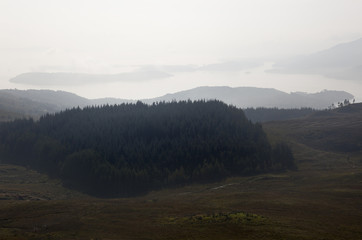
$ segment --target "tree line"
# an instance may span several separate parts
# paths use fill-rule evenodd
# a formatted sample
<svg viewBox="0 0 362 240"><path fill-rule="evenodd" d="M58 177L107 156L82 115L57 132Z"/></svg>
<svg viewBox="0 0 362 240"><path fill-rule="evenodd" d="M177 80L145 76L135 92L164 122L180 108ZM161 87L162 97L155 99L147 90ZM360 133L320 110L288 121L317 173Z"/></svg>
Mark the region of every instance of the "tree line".
<svg viewBox="0 0 362 240"><path fill-rule="evenodd" d="M246 118L242 110L218 101L182 101L166 103L161 102L148 105L143 103L97 106L71 109L54 114L45 115L37 121L25 119L0 124L0 153L5 161L30 167L61 179L64 185L92 195L104 197L129 196L146 193L148 191L165 187L178 186L195 182L205 182L216 181L229 176L251 174L294 167L294 157L289 147L282 143L272 148L260 124L255 124Z"/></svg>

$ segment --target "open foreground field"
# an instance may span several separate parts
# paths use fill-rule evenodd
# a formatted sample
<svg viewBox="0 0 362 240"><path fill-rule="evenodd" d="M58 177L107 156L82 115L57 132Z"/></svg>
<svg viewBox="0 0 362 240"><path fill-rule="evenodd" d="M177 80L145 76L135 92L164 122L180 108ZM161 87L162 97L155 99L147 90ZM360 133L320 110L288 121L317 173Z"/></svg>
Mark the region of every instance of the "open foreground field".
<svg viewBox="0 0 362 240"><path fill-rule="evenodd" d="M276 138L283 138L289 141L293 149L299 170L278 173L232 178L216 183L204 185L195 185L152 192L145 196L119 199L97 199L63 188L57 180L48 179L45 175L40 174L22 167L4 164L0 165L0 239L322 239L362 239L362 154L358 152L350 153L335 153L311 148L283 132L277 122L264 126L272 141Z"/></svg>

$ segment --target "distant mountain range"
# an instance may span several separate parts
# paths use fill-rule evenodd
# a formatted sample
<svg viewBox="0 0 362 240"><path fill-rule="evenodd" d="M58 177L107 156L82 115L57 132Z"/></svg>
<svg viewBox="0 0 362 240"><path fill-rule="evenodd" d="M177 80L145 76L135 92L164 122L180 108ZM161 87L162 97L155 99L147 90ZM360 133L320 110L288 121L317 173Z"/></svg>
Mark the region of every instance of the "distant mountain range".
<svg viewBox="0 0 362 240"><path fill-rule="evenodd" d="M165 101L196 100L203 99L207 100L216 99L240 108L261 107L296 108L307 107L319 109L326 108L332 104L347 99L352 99L353 95L343 91L329 91L325 90L321 92L312 94L297 92L288 94L284 92L273 89L248 87L240 87L236 88L226 87L200 87L167 95L151 99L144 99L140 101L150 104L154 102ZM42 115L49 113L59 112L68 108L89 106L96 105L129 103L137 101L132 100L113 98L89 99L64 91L40 90L14 90L0 90L0 121L6 121L21 117L28 116L37 118Z"/></svg>
<svg viewBox="0 0 362 240"><path fill-rule="evenodd" d="M333 103L347 99L352 99L353 95L343 91L329 91L325 90L321 92L312 94L299 92L290 93L286 93L275 89L269 88L243 87L232 88L230 87L199 87L193 89L165 95L157 98L141 100L147 103L151 103L157 101L170 101L174 100L178 101L180 100L217 99L240 108L261 107L271 108L275 107L282 108L296 108L307 107L319 109L327 108L329 106Z"/></svg>
<svg viewBox="0 0 362 240"><path fill-rule="evenodd" d="M271 72L299 74L318 74L337 79L362 81L362 38L358 39L358 40L337 45L331 48L309 55L296 57L277 62L274 66L274 68Z"/></svg>

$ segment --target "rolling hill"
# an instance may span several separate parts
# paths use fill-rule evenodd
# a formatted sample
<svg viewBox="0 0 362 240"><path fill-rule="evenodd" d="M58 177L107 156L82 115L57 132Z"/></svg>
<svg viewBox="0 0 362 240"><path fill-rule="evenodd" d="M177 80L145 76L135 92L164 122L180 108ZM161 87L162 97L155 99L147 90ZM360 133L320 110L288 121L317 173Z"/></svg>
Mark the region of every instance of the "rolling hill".
<svg viewBox="0 0 362 240"><path fill-rule="evenodd" d="M322 111L316 112L303 118L279 122L273 122L267 123L264 125L277 127L280 131L289 133L287 135L292 138L301 143L314 148L327 151L346 153L358 152L362 151L362 103L353 104L332 110Z"/></svg>
<svg viewBox="0 0 362 240"><path fill-rule="evenodd" d="M0 121L6 121L24 117L31 117L37 119L41 116L48 113L55 113L64 110L76 107L82 107L95 105L112 104L117 104L125 102L133 102L127 100L107 98L92 100L84 98L72 93L63 91L43 90L32 90L2 89L4 90L0 90Z"/></svg>
<svg viewBox="0 0 362 240"><path fill-rule="evenodd" d="M13 119L19 117L28 117L39 118L42 114L58 112L68 108L72 108L78 106L82 107L90 104L89 100L78 96L74 94L62 91L40 90L18 90L15 89L11 90L0 90L0 113L4 120L7 119Z"/></svg>

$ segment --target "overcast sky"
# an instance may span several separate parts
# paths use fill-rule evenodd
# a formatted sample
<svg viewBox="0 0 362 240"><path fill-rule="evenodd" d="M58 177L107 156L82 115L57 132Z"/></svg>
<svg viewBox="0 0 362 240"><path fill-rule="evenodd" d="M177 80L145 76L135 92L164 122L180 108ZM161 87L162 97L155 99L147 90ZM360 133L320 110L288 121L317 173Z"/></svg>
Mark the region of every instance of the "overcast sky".
<svg viewBox="0 0 362 240"><path fill-rule="evenodd" d="M298 80L288 82L288 77L264 73L261 63L287 56L312 53L341 43L355 40L362 37L362 0L166 0L0 0L0 88L45 88L71 91L83 96L93 98L98 97L141 98L152 97L197 86L214 85L273 87L285 91L319 91L325 89L344 89L355 95L362 91L361 83L352 82L344 83L319 76L297 76ZM93 81L84 84L58 83L47 86L15 83L8 81L18 75L31 72L96 74L100 77L110 74L123 77L118 81L111 82ZM154 78L137 80L136 76L125 81L125 77L140 72L151 72L153 77L155 71L163 71L171 77Z"/></svg>

